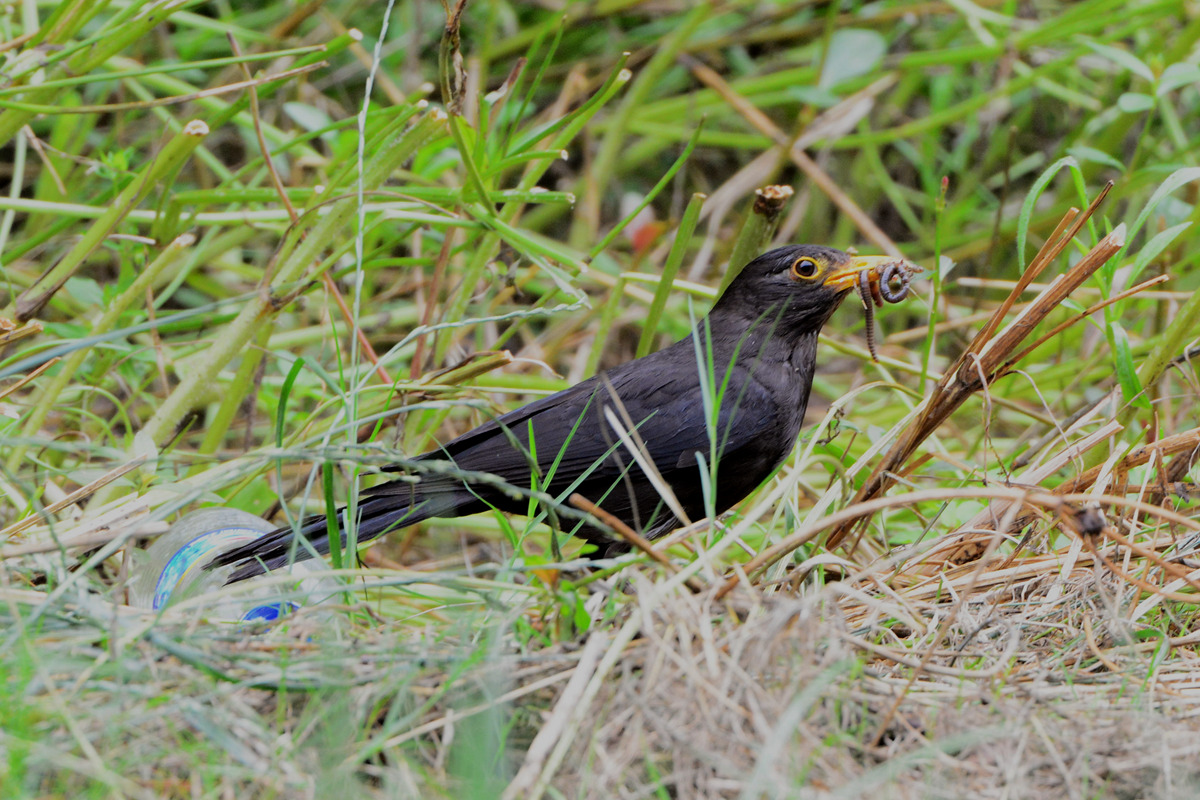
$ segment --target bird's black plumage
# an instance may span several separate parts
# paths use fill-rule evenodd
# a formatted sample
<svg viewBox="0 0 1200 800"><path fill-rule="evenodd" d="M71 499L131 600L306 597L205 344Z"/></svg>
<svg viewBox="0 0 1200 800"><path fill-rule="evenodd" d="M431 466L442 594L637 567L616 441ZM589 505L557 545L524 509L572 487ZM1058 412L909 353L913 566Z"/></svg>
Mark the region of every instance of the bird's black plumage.
<svg viewBox="0 0 1200 800"><path fill-rule="evenodd" d="M360 543L430 518L463 516L492 508L519 513L527 512L535 462L540 491L562 500L575 491L652 539L681 524L619 434L632 427L685 515L693 521L706 515L701 469L717 464L712 510L720 514L749 494L785 460L801 430L815 368L818 333L850 289L870 273L874 281L882 257L857 258L832 248L798 245L775 249L751 261L731 283L696 332L661 351L626 363L492 420L415 459L414 476L366 489L358 505L357 539ZM278 530L221 556L213 566L236 564L231 582L330 550L325 517L306 518L298 530L313 548L297 547L292 528ZM706 410L702 379L722 398L718 408ZM578 533L603 545L609 542L602 532L584 526ZM454 468L440 472L418 469L440 463ZM464 472L494 476L462 479Z"/></svg>

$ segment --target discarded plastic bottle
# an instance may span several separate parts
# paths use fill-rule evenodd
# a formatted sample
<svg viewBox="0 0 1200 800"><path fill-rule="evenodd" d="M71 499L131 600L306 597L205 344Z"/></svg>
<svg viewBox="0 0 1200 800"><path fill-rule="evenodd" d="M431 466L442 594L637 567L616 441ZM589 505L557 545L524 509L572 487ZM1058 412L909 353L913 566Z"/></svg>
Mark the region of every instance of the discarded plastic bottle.
<svg viewBox="0 0 1200 800"><path fill-rule="evenodd" d="M147 549L130 588L133 605L152 610L160 610L168 605L220 589L233 569L228 567L209 570L203 568L220 554L274 530L275 526L245 511L223 507L210 507L187 514L172 525L168 533L160 537ZM311 564L307 562L291 566L290 574L297 579L294 586L286 587L274 582L257 589L232 591L229 598L215 600L206 610L215 618L249 622L273 621L298 609L301 599L318 602L332 595L335 588L318 574L324 563Z"/></svg>

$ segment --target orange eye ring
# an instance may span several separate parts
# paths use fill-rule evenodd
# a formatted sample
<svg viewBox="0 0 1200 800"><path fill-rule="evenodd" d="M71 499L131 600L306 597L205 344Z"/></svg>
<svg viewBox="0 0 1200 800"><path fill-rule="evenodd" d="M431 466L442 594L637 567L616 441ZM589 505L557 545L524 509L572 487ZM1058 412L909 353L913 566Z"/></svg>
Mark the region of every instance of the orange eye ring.
<svg viewBox="0 0 1200 800"><path fill-rule="evenodd" d="M803 280L812 280L818 276L820 272L819 266L815 260L810 257L805 256L797 259L792 265L790 269L790 273L794 279Z"/></svg>

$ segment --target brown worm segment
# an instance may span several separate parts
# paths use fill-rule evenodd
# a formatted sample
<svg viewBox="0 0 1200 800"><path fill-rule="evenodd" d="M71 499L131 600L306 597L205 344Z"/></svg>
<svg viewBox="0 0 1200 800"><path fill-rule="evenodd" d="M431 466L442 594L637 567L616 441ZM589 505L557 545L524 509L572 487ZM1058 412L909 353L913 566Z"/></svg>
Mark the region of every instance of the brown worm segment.
<svg viewBox="0 0 1200 800"><path fill-rule="evenodd" d="M877 290L870 282L868 269L864 269L859 273L856 283L864 308L866 319L866 326L865 326L867 345L873 361L878 361L875 342L874 295Z"/></svg>
<svg viewBox="0 0 1200 800"><path fill-rule="evenodd" d="M874 306L882 307L884 302L896 303L906 298L909 288L911 277L910 269L902 262L893 262L880 269L878 282L871 282L868 269L862 270L857 277L856 285L862 301L866 318L866 337L868 349L873 360L878 362L875 337Z"/></svg>
<svg viewBox="0 0 1200 800"><path fill-rule="evenodd" d="M880 284L877 282L870 282L870 293L876 307L882 307L884 300L880 290Z"/></svg>
<svg viewBox="0 0 1200 800"><path fill-rule="evenodd" d="M880 291L880 283L877 281L872 282L868 281L871 297L873 299L875 307L882 307L884 301ZM864 275L859 276L860 281L868 280Z"/></svg>
<svg viewBox="0 0 1200 800"><path fill-rule="evenodd" d="M895 303L899 302L907 296L911 277L908 269L901 262L895 262L885 266L881 271L878 284L878 291L887 302Z"/></svg>

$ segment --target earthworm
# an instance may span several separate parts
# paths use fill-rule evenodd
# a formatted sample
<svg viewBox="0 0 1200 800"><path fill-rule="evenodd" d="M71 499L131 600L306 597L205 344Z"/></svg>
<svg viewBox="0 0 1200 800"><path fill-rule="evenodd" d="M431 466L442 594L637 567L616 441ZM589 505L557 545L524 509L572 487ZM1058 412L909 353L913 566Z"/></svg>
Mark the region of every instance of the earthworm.
<svg viewBox="0 0 1200 800"><path fill-rule="evenodd" d="M878 362L875 337L874 306L882 307L885 300L892 303L900 302L907 296L910 282L910 271L903 262L891 262L880 269L878 282L871 282L868 269L863 270L857 275L856 283L864 308L866 319L866 337L868 349L874 361Z"/></svg>
<svg viewBox="0 0 1200 800"><path fill-rule="evenodd" d="M899 262L892 262L881 269L878 285L878 291L887 302L895 303L904 299L907 295L910 282L910 272L906 266Z"/></svg>
<svg viewBox="0 0 1200 800"><path fill-rule="evenodd" d="M878 362L875 339L875 329L873 297L876 290L869 279L869 269L864 269L859 274L856 282L863 305L866 318L866 324L865 328L867 345L873 361Z"/></svg>

